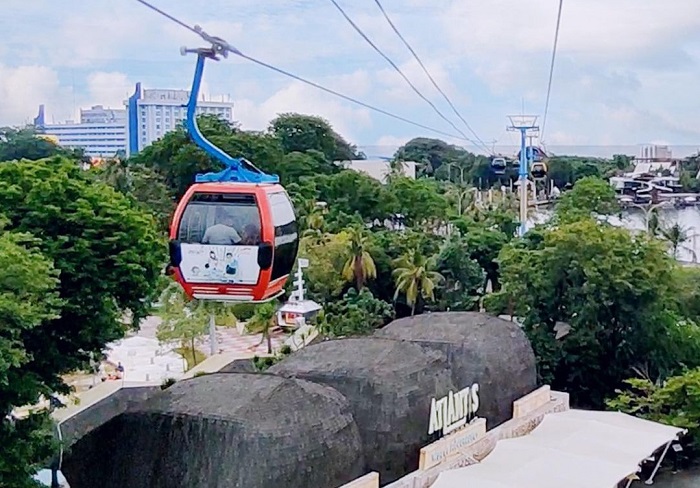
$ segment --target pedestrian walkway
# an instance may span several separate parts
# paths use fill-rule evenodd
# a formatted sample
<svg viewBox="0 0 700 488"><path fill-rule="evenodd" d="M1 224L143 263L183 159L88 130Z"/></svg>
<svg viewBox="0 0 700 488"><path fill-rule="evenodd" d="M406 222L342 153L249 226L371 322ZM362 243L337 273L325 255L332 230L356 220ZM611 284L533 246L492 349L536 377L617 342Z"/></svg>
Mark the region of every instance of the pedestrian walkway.
<svg viewBox="0 0 700 488"><path fill-rule="evenodd" d="M237 358L241 359L246 358L251 358L256 355L261 356L267 355L267 341L262 341L262 334L241 334L236 327L216 327L217 344L215 349L217 353L235 353ZM161 321L160 317L154 316L150 316L142 321L138 336L150 338L155 338L157 328ZM273 352L279 349L287 338L287 334L279 329L275 329L272 333L272 344ZM210 351L210 341L208 333L196 341L196 347L204 354L209 355Z"/></svg>

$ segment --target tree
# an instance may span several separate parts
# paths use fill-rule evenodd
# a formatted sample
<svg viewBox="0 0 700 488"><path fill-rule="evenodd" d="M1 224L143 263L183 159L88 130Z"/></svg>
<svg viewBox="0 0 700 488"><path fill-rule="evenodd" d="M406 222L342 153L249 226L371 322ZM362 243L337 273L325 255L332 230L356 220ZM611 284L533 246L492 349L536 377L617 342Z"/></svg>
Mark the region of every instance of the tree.
<svg viewBox="0 0 700 488"><path fill-rule="evenodd" d="M160 299L162 305L161 320L155 335L159 341L165 343L179 341L184 349L189 349L189 354L193 359L193 366L197 365L196 341L207 333L209 325L210 313L201 301L188 299L179 284L173 281L163 292Z"/></svg>
<svg viewBox="0 0 700 488"><path fill-rule="evenodd" d="M343 170L336 174L330 175L321 175L313 179L317 192L317 200L328 203L330 221L334 215L341 214L352 215L357 214L365 221L373 221L378 218L381 222L395 212L396 204L396 197L377 180L363 173L351 170Z"/></svg>
<svg viewBox="0 0 700 488"><path fill-rule="evenodd" d="M691 366L698 361L691 352L696 346L682 341L673 331L677 329L679 321L673 299L674 282L673 263L661 245L657 241L633 237L627 230L586 219L544 230L530 241L515 241L504 248L499 259L504 293L515 305L515 314L521 317L538 359L538 372L542 382L572 393L573 402L598 408L630 373L633 367L642 365L654 374L665 375L673 372L681 362ZM572 327L567 335L557 337L563 322Z"/></svg>
<svg viewBox="0 0 700 488"><path fill-rule="evenodd" d="M674 276L676 284L676 288L674 293L681 316L693 321L700 323L700 268L688 267L681 267L675 271Z"/></svg>
<svg viewBox="0 0 700 488"><path fill-rule="evenodd" d="M663 226L658 229L663 239L667 241L671 248L674 259L678 258L678 250L682 248L688 249L683 245L690 240L689 230L677 222L667 228ZM694 255L694 250L690 249L688 250Z"/></svg>
<svg viewBox="0 0 700 488"><path fill-rule="evenodd" d="M35 162L23 161L0 164L0 206L8 219L7 230L40 236L41 240L37 245L44 256L45 274L51 260L60 272L59 292L62 302L57 317L44 320L40 326L25 330L23 338L29 360L24 366L27 375L22 388L28 392L50 393L68 391L60 375L84 368L92 355L100 353L106 344L123 337L125 329L122 319L125 311L130 311L136 323L148 313L165 260L165 246L152 218L127 198L105 185L97 182L71 161L56 158Z"/></svg>
<svg viewBox="0 0 700 488"><path fill-rule="evenodd" d="M413 249L396 262L397 267L394 271L394 275L396 282L396 291L394 299L396 300L401 293L405 295L407 304L411 307L411 315L415 315L416 305L420 299L433 301L435 297L434 294L436 288L444 281L444 277L439 273L435 271L435 260L426 258L419 250Z"/></svg>
<svg viewBox="0 0 700 488"><path fill-rule="evenodd" d="M163 177L152 168L117 159L107 161L93 171L97 180L109 185L119 192L134 200L145 210L149 211L156 220L163 231L167 232L175 205L174 201Z"/></svg>
<svg viewBox="0 0 700 488"><path fill-rule="evenodd" d="M342 274L347 258L350 245L350 237L346 231L340 234L330 234L321 242L316 241L313 237L303 237L300 242L299 256L309 259L309 267L304 270L304 276L309 298L321 303L335 300L342 296L347 283ZM288 284L291 288L291 279Z"/></svg>
<svg viewBox="0 0 700 488"><path fill-rule="evenodd" d="M299 152L303 153L309 150L315 150L321 152L328 161L361 159L354 146L345 141L332 127L328 121L320 117L294 113L283 113L269 123L269 132L279 140L285 153Z"/></svg>
<svg viewBox="0 0 700 488"><path fill-rule="evenodd" d="M317 319L319 331L330 337L343 337L368 334L385 325L393 319L395 315L393 307L388 302L377 299L368 289L364 288L360 291L351 289L343 296L342 300L328 303Z"/></svg>
<svg viewBox="0 0 700 488"><path fill-rule="evenodd" d="M349 246L349 256L343 268L342 276L348 281L353 281L358 291L362 289L366 280L376 278L376 267L371 255L368 251L369 247L369 240L365 229L359 226L355 226L350 229L349 234L350 239Z"/></svg>
<svg viewBox="0 0 700 488"><path fill-rule="evenodd" d="M272 354L271 332L277 325L276 317L277 307L275 302L268 302L257 307L253 316L248 321L246 325L248 332L256 334L261 334L262 338L260 344L265 341L267 341L267 353Z"/></svg>
<svg viewBox="0 0 700 488"><path fill-rule="evenodd" d="M619 207L614 190L610 184L604 180L596 177L586 177L579 180L571 191L564 193L557 203L555 210L557 219L563 222L570 222L583 218L587 218L596 215L610 215L620 212Z"/></svg>
<svg viewBox="0 0 700 488"><path fill-rule="evenodd" d="M439 301L441 310L471 310L477 301L479 288L483 288L485 283L485 272L475 260L469 258L470 252L466 240L457 235L454 235L443 244L437 257L436 269L445 279L444 286L440 288Z"/></svg>
<svg viewBox="0 0 700 488"><path fill-rule="evenodd" d="M27 344L28 332L41 327L46 322L56 318L61 306L57 289L59 284L58 273L50 259L38 249L39 241L26 234L19 234L0 230L0 477L4 486L23 487L37 486L31 480L43 461L53 454L54 444L50 429L51 423L46 412L11 421L8 416L14 407L37 402L45 389L36 384L34 373L30 367L32 350Z"/></svg>
<svg viewBox="0 0 700 488"><path fill-rule="evenodd" d="M48 137L44 137L37 133L33 128L28 127L20 129L6 128L0 129L0 162L10 161L24 159L33 160L37 160L49 157L60 156L71 157L77 160L83 159L81 151L67 149L62 147Z"/></svg>
<svg viewBox="0 0 700 488"><path fill-rule="evenodd" d="M394 157L400 161L412 161L417 163L420 170L427 174L432 174L437 171L444 165L451 163L464 162L473 164L474 156L463 149L456 147L438 139L426 138L418 137L411 140L398 149ZM449 174L445 174L445 179L451 179Z"/></svg>
<svg viewBox="0 0 700 488"><path fill-rule="evenodd" d="M610 399L606 403L609 408L654 421L682 428L688 429L693 450L697 451L700 434L700 369L696 368L669 378L662 383L654 382L647 378L634 378L625 380L626 388L616 390L616 396Z"/></svg>
<svg viewBox="0 0 700 488"><path fill-rule="evenodd" d="M427 228L435 228L446 221L450 205L448 200L444 194L443 188L434 180L425 178L415 179L404 177L399 177L392 180L386 189L392 194L396 203L393 213L403 214L407 225L421 225Z"/></svg>

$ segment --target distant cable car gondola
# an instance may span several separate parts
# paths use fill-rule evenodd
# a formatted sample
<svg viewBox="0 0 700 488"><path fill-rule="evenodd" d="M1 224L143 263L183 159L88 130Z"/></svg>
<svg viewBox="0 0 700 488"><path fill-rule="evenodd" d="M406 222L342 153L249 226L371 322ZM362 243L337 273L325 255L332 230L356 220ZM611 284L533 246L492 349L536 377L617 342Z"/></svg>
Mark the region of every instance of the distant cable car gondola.
<svg viewBox="0 0 700 488"><path fill-rule="evenodd" d="M491 164L491 168L494 174L498 175L502 175L506 173L507 163L505 159L501 157L497 157L492 159Z"/></svg>
<svg viewBox="0 0 700 488"><path fill-rule="evenodd" d="M544 151L540 147L534 146L528 146L526 149L526 153L527 159L537 163L542 162L546 159L546 155ZM517 159L520 160L520 150L517 155Z"/></svg>
<svg viewBox="0 0 700 488"><path fill-rule="evenodd" d="M546 163L542 162L534 162L529 170L531 174L534 179L538 180L546 178L547 174L547 167Z"/></svg>
<svg viewBox="0 0 700 488"><path fill-rule="evenodd" d="M217 53L225 53L225 47L215 38L211 38L212 47L208 49L183 50L183 54L196 51L198 59L187 109L186 127L190 136L196 144L227 167L222 172L198 175L177 206L170 229L170 260L169 269L189 297L204 300L242 302L261 302L268 301L280 295L295 262L298 248L298 234L295 213L290 199L277 176L266 174L245 159L234 159L205 139L197 127L196 118L196 104L206 57L218 60Z"/></svg>

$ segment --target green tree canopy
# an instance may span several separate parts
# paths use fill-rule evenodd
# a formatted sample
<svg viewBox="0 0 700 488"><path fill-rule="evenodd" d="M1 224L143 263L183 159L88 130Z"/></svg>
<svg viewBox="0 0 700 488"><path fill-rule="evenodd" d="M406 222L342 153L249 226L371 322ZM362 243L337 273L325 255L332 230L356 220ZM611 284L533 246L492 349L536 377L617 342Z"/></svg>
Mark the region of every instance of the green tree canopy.
<svg viewBox="0 0 700 488"><path fill-rule="evenodd" d="M671 372L683 362L697 362L690 352L692 345L682 346L677 340L679 335L668 333L678 321L672 295L675 288L672 261L658 241L635 238L628 231L587 219L545 230L538 239L527 242L518 241L506 247L500 255L503 290L516 304L516 315L520 316L538 358L539 373L543 382L570 392L577 403L600 407L604 399L613 392L623 379L631 375L633 367L645 363L650 371L660 374ZM562 323L570 325L568 335Z"/></svg>
<svg viewBox="0 0 700 488"><path fill-rule="evenodd" d="M29 360L24 366L29 373L23 387L31 391L46 393L66 390L60 375L82 368L87 363L92 353L100 353L105 344L123 336L125 327L121 319L125 311L132 311L135 321L144 316L157 289L156 285L165 260L165 246L158 233L154 220L131 201L108 186L94 181L87 172L80 170L73 162L59 158L34 162L24 161L0 164L0 205L8 220L7 230L31 234L40 237L39 248L46 258L44 262L45 273L51 274L51 261L60 272L59 294L63 304L58 311L59 317L43 321L42 326L25 330L24 334Z"/></svg>
<svg viewBox="0 0 700 488"><path fill-rule="evenodd" d="M28 127L23 129L5 128L0 129L0 162L24 159L35 160L56 156L60 156L71 157L77 160L82 159L82 151L67 149L57 144L53 141L38 134L34 128Z"/></svg>
<svg viewBox="0 0 700 488"><path fill-rule="evenodd" d="M557 203L555 210L557 219L564 222L569 222L598 215L611 215L619 212L620 208L616 198L615 192L611 185L605 180L595 177L584 177L578 181L572 190L565 192Z"/></svg>
<svg viewBox="0 0 700 488"><path fill-rule="evenodd" d="M269 123L269 131L280 141L282 148L285 153L299 152L303 153L309 150L316 150L323 154L327 160L332 161L342 160L363 159L363 155L357 153L357 148L349 143L335 131L329 122L321 117L294 113L285 113L280 115Z"/></svg>

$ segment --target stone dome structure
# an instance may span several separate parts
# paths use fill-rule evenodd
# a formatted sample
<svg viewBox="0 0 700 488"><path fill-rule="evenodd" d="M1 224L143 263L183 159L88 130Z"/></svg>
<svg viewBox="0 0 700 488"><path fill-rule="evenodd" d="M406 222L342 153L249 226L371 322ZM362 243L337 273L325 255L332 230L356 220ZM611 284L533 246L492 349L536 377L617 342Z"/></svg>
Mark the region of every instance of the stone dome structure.
<svg viewBox="0 0 700 488"><path fill-rule="evenodd" d="M397 319L375 333L375 337L411 342L445 354L452 373L452 379L458 391L477 382L479 386L480 405L476 415L487 419L487 427L491 429L512 417L512 402L535 389L537 385L535 356L529 341L525 334L516 323L486 314L471 312L442 312Z"/></svg>
<svg viewBox="0 0 700 488"><path fill-rule="evenodd" d="M431 350L414 343L366 337L332 340L305 347L267 370L286 377L298 378L330 386L342 393L349 401L362 438L367 471L378 471L383 484L393 481L418 467L419 449L429 442L428 430L432 397L445 395L449 390L455 390L446 354L438 350Z"/></svg>
<svg viewBox="0 0 700 488"><path fill-rule="evenodd" d="M64 470L73 488L206 488L217 487L286 488L336 487L364 474L364 461L360 436L348 400L334 389L315 383L265 374L217 373L182 381L104 425L75 444L64 462Z"/></svg>

